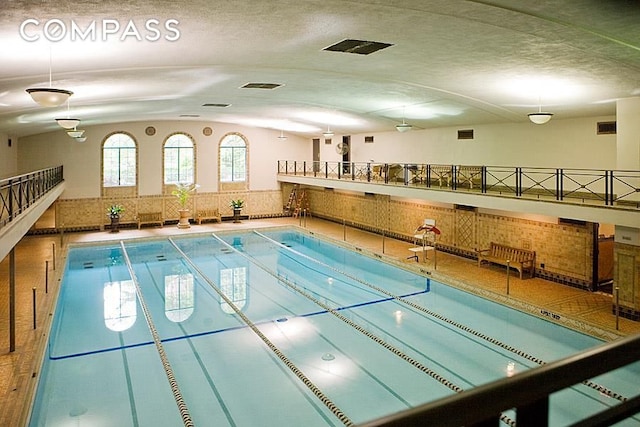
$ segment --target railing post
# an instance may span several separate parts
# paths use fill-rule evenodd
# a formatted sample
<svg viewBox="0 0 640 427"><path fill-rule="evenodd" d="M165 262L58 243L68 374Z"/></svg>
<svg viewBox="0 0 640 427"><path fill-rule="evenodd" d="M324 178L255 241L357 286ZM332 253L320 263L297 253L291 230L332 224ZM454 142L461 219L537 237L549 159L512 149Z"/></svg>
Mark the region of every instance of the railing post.
<svg viewBox="0 0 640 427"><path fill-rule="evenodd" d="M487 167L485 166L481 166L481 193L486 193L487 191Z"/></svg>
<svg viewBox="0 0 640 427"><path fill-rule="evenodd" d="M458 181L457 172L457 168L455 165L451 165L451 186L452 190L457 190L457 179Z"/></svg>
<svg viewBox="0 0 640 427"><path fill-rule="evenodd" d="M328 178L328 162L325 162L325 179Z"/></svg>
<svg viewBox="0 0 640 427"><path fill-rule="evenodd" d="M303 161L303 176L306 176L306 161Z"/></svg>
<svg viewBox="0 0 640 427"><path fill-rule="evenodd" d="M294 171L294 175L297 175L297 161L294 161L294 168L293 166Z"/></svg>
<svg viewBox="0 0 640 427"><path fill-rule="evenodd" d="M426 166L426 175L427 187L430 188L431 186L431 166L432 165L428 164Z"/></svg>
<svg viewBox="0 0 640 427"><path fill-rule="evenodd" d="M558 199L556 200L563 200L564 198L564 190L563 186L564 180L564 171L561 167L560 169L558 169L559 189Z"/></svg>
<svg viewBox="0 0 640 427"><path fill-rule="evenodd" d="M356 170L355 167L355 162L352 162L351 165L351 177L352 181L355 181Z"/></svg>
<svg viewBox="0 0 640 427"><path fill-rule="evenodd" d="M515 171L516 185L516 196L519 197L522 195L522 168L518 167L517 166Z"/></svg>

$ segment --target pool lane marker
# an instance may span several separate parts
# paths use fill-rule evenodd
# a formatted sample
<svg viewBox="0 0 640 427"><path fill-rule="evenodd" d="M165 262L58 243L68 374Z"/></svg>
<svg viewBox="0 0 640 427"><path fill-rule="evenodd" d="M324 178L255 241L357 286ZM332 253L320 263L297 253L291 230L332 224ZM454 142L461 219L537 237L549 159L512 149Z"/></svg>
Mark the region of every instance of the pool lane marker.
<svg viewBox="0 0 640 427"><path fill-rule="evenodd" d="M420 362L366 329L340 313L339 310L330 307L318 299L292 282L287 278L280 275L269 268L256 259L245 253L233 248L236 253L242 256L271 275L286 286L310 300L351 327L364 335L391 352L396 356L407 362L436 381L453 391L460 394L464 389ZM512 427L516 426L515 421L502 413L500 418L503 422ZM213 232L213 237L223 244L232 247ZM281 246L283 245L263 235L267 239ZM256 230L255 233L260 234Z"/></svg>
<svg viewBox="0 0 640 427"><path fill-rule="evenodd" d="M151 333L162 363L163 367L171 388L174 398L179 410L183 423L185 427L194 427L194 424L180 390L176 379L167 357L158 332L153 322L150 311L148 309L142 295L138 280L131 263L123 241L119 241L123 253L123 257L135 286L139 302Z"/></svg>
<svg viewBox="0 0 640 427"><path fill-rule="evenodd" d="M529 354L524 351L504 343L497 339L484 334L469 327L430 310L404 298L341 270L284 245L253 229L253 232L268 241L296 254L296 255L309 260L343 275L348 278L384 294L417 310L460 329L468 333L515 354L525 359L540 365L545 365L547 362ZM583 384L611 398L624 402L628 399L624 396L605 387L589 380L583 380Z"/></svg>
<svg viewBox="0 0 640 427"><path fill-rule="evenodd" d="M183 258L215 291L234 311L245 323L273 352L313 393L319 399L344 425L349 427L354 425L353 421L333 402L292 362L288 359L286 355L262 333L258 327L236 306L234 302L221 292L214 282L209 279L178 246L170 237L169 242L173 245ZM223 241L225 245L229 244Z"/></svg>

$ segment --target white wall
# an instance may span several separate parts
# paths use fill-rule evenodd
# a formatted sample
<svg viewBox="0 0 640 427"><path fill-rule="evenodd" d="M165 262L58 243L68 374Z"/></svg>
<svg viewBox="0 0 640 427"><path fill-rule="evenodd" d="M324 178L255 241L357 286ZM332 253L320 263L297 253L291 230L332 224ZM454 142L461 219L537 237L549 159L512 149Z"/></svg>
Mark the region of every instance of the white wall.
<svg viewBox="0 0 640 427"><path fill-rule="evenodd" d="M366 162L372 159L376 162L484 165L498 166L550 167L601 169L616 169L616 135L596 135L596 124L600 121L614 121L615 117L610 116L560 120L556 116L546 125L536 125L531 123L505 124L447 127L422 130L414 130L404 133L393 131L375 134L371 133L351 135L351 162ZM342 135L337 134L333 137L331 145L327 145L321 140L321 161L338 161L342 158L335 150L336 144L342 141ZM474 129L474 140L457 140L457 130ZM374 143L364 143L364 136L374 136Z"/></svg>
<svg viewBox="0 0 640 427"><path fill-rule="evenodd" d="M18 143L17 139L10 136L5 133L0 133L0 178L5 178L17 175L18 173ZM11 140L11 147L9 147L8 140Z"/></svg>
<svg viewBox="0 0 640 427"><path fill-rule="evenodd" d="M61 198L90 198L101 197L101 146L106 136L115 131L125 131L135 136L139 149L139 195L160 195L162 190L162 145L168 134L181 131L190 134L196 142L196 180L202 192L218 192L218 170L217 149L221 138L228 132L239 132L249 140L250 178L250 191L279 189L276 177L277 160L283 157L285 153L292 158L311 158L311 145L307 139L289 135L285 142L278 139L279 131L220 123L187 121L165 122L135 122L116 125L84 126L87 142L79 143L69 138L63 130L21 138L17 158L18 169L20 173L63 164L66 190ZM145 135L145 129L148 125L157 128L154 136ZM211 136L204 136L202 129L207 126L215 130Z"/></svg>

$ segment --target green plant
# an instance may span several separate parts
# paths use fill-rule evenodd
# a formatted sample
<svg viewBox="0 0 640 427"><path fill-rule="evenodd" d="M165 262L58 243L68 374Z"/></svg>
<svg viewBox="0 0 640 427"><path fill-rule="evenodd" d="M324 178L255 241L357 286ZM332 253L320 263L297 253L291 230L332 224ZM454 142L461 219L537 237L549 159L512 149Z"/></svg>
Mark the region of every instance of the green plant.
<svg viewBox="0 0 640 427"><path fill-rule="evenodd" d="M108 215L111 217L119 216L120 214L124 212L124 208L120 205L111 205L108 209Z"/></svg>
<svg viewBox="0 0 640 427"><path fill-rule="evenodd" d="M243 208L244 202L242 199L238 199L236 200L231 200L230 204L229 206L233 209L239 209Z"/></svg>
<svg viewBox="0 0 640 427"><path fill-rule="evenodd" d="M176 189L172 191L172 195L176 196L181 207L185 208L188 201L190 195L198 186L195 184L188 184L180 183L176 185Z"/></svg>

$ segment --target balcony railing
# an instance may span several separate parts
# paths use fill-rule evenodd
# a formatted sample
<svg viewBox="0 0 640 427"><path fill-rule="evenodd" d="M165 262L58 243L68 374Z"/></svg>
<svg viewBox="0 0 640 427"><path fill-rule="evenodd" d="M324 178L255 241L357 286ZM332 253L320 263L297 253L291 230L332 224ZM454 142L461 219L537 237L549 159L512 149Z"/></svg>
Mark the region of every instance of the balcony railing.
<svg viewBox="0 0 640 427"><path fill-rule="evenodd" d="M373 184L398 185L432 190L461 191L482 194L507 196L530 199L551 199L565 202L591 204L631 209L640 209L640 171L549 168L433 164L353 162L321 162L281 160L278 164L278 174L354 181Z"/></svg>
<svg viewBox="0 0 640 427"><path fill-rule="evenodd" d="M22 213L50 190L63 181L63 166L51 167L53 168L44 169L13 177L6 179L0 180L0 229L14 220Z"/></svg>

